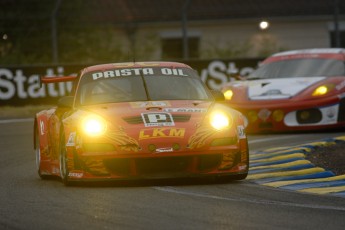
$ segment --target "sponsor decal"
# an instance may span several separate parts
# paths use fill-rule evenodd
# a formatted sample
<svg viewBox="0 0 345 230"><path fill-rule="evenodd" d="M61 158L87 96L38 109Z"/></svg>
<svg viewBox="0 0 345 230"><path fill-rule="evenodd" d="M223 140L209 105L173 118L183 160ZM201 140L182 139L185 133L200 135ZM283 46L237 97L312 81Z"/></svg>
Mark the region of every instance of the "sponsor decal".
<svg viewBox="0 0 345 230"><path fill-rule="evenodd" d="M172 147L168 147L166 148L160 148L156 149L157 154L158 153L167 152L173 152L173 148Z"/></svg>
<svg viewBox="0 0 345 230"><path fill-rule="evenodd" d="M162 67L161 72L163 75L168 75L183 76L189 76L187 75L183 72L183 69L179 69L173 68L174 69L168 68L163 68Z"/></svg>
<svg viewBox="0 0 345 230"><path fill-rule="evenodd" d="M201 108L164 108L163 111L166 112L184 112L199 113L203 113L207 111L207 109Z"/></svg>
<svg viewBox="0 0 345 230"><path fill-rule="evenodd" d="M149 75L153 75L154 73L152 68L134 68L132 69L117 69L106 71L93 73L92 76L93 80L97 80L101 78L108 78L126 76L132 76Z"/></svg>
<svg viewBox="0 0 345 230"><path fill-rule="evenodd" d="M75 142L76 132L71 132L73 133L70 133L66 146L75 146Z"/></svg>
<svg viewBox="0 0 345 230"><path fill-rule="evenodd" d="M40 124L40 134L43 136L45 133L45 125L43 121L41 119Z"/></svg>
<svg viewBox="0 0 345 230"><path fill-rule="evenodd" d="M239 170L241 170L241 171L246 169L247 167L247 165L242 165L244 166L239 166Z"/></svg>
<svg viewBox="0 0 345 230"><path fill-rule="evenodd" d="M239 140L240 139L245 139L246 137L244 130L244 126L240 125L241 126L237 126L237 131Z"/></svg>
<svg viewBox="0 0 345 230"><path fill-rule="evenodd" d="M144 129L140 130L139 135L139 140L147 139L160 138L183 138L185 135L185 128L156 128L152 129Z"/></svg>
<svg viewBox="0 0 345 230"><path fill-rule="evenodd" d="M145 127L162 126L173 126L175 125L172 117L170 113L142 113L141 115L144 122Z"/></svg>
<svg viewBox="0 0 345 230"><path fill-rule="evenodd" d="M161 107L170 106L170 103L166 101L150 101L146 102L130 102L131 107L133 108L137 108L154 107Z"/></svg>
<svg viewBox="0 0 345 230"><path fill-rule="evenodd" d="M159 75L180 76L189 76L183 72L183 69L173 68L163 68L159 69L147 68L129 68L127 69L117 69L99 72L93 73L92 76L93 80L96 80L104 78L109 78L127 76L153 75L155 74L159 76ZM160 71L157 73L153 72L155 71Z"/></svg>
<svg viewBox="0 0 345 230"><path fill-rule="evenodd" d="M77 172L69 172L68 176L70 177L81 178L83 177L83 173Z"/></svg>

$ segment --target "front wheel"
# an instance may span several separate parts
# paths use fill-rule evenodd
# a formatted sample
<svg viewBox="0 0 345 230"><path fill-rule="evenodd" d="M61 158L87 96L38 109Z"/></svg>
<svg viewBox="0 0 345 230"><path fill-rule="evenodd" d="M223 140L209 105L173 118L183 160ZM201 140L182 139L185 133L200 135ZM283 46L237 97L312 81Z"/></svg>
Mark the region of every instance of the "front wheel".
<svg viewBox="0 0 345 230"><path fill-rule="evenodd" d="M70 185L70 182L68 177L69 173L67 162L68 162L67 155L67 153L65 141L65 136L63 131L61 131L60 138L60 174L62 181L66 186Z"/></svg>
<svg viewBox="0 0 345 230"><path fill-rule="evenodd" d="M36 163L36 167L38 174L41 179L50 179L51 177L50 175L46 175L42 174L41 169L41 156L40 143L40 139L38 131L38 129L36 129L35 132L35 151Z"/></svg>

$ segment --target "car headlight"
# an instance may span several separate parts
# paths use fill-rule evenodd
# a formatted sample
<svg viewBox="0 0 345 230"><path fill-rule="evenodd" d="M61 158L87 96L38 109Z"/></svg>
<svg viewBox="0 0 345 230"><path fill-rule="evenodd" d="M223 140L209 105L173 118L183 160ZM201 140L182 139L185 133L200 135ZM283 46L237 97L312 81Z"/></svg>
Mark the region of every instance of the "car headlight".
<svg viewBox="0 0 345 230"><path fill-rule="evenodd" d="M210 116L210 123L214 129L221 130L225 128L231 127L232 123L232 121L229 116L222 112L220 112L216 111L218 112L213 112Z"/></svg>
<svg viewBox="0 0 345 230"><path fill-rule="evenodd" d="M104 121L101 117L95 116L89 116L84 119L82 123L82 130L83 130L85 134L92 136L99 136L105 133L107 128L107 124L105 120Z"/></svg>
<svg viewBox="0 0 345 230"><path fill-rule="evenodd" d="M322 85L316 88L312 94L312 96L321 96L326 94L334 88L336 86L333 84L329 84L325 85Z"/></svg>
<svg viewBox="0 0 345 230"><path fill-rule="evenodd" d="M228 91L227 89L224 93L224 96L226 100L231 100L233 95L233 92L230 88Z"/></svg>

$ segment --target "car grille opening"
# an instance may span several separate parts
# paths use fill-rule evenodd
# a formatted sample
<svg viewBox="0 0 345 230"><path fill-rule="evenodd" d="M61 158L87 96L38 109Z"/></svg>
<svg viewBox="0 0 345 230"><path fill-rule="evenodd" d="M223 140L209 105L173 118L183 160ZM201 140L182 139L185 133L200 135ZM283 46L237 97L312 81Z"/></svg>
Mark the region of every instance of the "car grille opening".
<svg viewBox="0 0 345 230"><path fill-rule="evenodd" d="M202 171L206 171L211 170L219 166L221 162L222 158L222 155L201 155L203 156L199 156L198 163L198 170Z"/></svg>
<svg viewBox="0 0 345 230"><path fill-rule="evenodd" d="M342 122L345 121L345 98L342 98L339 103L339 107L338 118L338 122Z"/></svg>
<svg viewBox="0 0 345 230"><path fill-rule="evenodd" d="M164 157L162 158L151 159L145 158L139 159L136 161L137 169L139 174L149 174L168 173L172 173L185 172L192 161L192 157Z"/></svg>
<svg viewBox="0 0 345 230"><path fill-rule="evenodd" d="M145 158L124 158L106 159L103 161L106 168L109 172L115 174L125 176L143 176L148 175L148 176L176 174L189 174L194 173L211 171L219 167L222 161L222 154L206 154L208 155L191 156L169 157Z"/></svg>
<svg viewBox="0 0 345 230"><path fill-rule="evenodd" d="M316 108L311 108L313 109L298 110L296 113L297 122L300 124L311 124L320 122L322 119L322 114L320 110Z"/></svg>
<svg viewBox="0 0 345 230"><path fill-rule="evenodd" d="M124 117L123 120L129 124L142 124L143 122L143 120L141 116L133 116L129 117ZM184 115L179 115L173 114L175 115L172 115L174 122L188 122L190 120L191 116L190 114Z"/></svg>
<svg viewBox="0 0 345 230"><path fill-rule="evenodd" d="M115 159L108 159L104 160L104 165L108 171L118 175L129 175L130 173L130 159L125 159L127 158L121 159L117 159L117 158Z"/></svg>

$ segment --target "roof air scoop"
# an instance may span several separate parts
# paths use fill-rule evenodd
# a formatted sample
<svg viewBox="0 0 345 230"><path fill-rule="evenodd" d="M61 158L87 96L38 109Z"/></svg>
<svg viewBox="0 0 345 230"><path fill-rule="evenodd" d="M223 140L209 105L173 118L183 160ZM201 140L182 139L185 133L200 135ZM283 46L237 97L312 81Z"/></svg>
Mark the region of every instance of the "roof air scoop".
<svg viewBox="0 0 345 230"><path fill-rule="evenodd" d="M265 83L261 83L261 86L262 88L271 83L269 82L263 82Z"/></svg>

